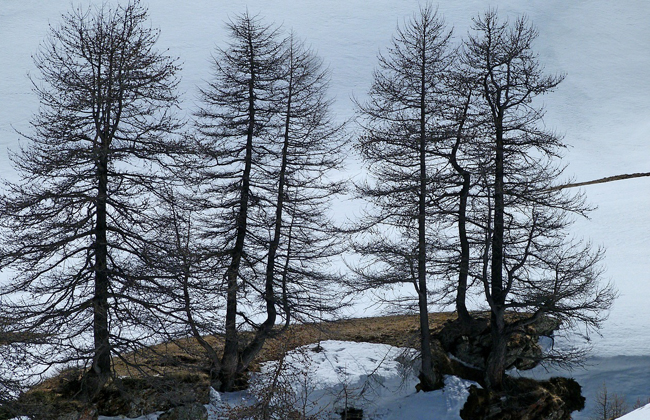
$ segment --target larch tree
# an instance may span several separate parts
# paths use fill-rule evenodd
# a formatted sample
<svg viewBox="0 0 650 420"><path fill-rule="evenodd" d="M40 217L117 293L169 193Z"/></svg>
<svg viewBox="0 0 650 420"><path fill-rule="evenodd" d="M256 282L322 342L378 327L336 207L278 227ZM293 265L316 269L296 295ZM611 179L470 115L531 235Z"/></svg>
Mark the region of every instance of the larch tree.
<svg viewBox="0 0 650 420"><path fill-rule="evenodd" d="M285 60L285 73L282 106L279 110L282 121L280 167L277 175L274 234L270 249L277 247L274 279L277 289L281 291L279 299L283 320L286 326L292 320L309 321L332 315L340 305L337 290L337 279L341 277L331 269L332 260L343 251L341 235L330 214L331 206L335 198L346 191L347 183L340 175L349 141L344 122L336 122L331 111L332 100L328 98L329 72L324 69L323 61L291 33L286 41ZM267 279L271 280L270 259L267 264Z"/></svg>
<svg viewBox="0 0 650 420"><path fill-rule="evenodd" d="M475 272L482 281L485 297L489 305L492 346L487 362L485 381L490 388L499 389L503 385L508 339L545 315L552 317L569 327L579 322L589 328L598 328L616 294L610 284L600 284L602 249L593 250L590 244L571 239L567 232L573 221L572 215L584 215L588 210L581 195L571 195L554 187L563 173L563 168L557 164L564 144L559 136L545 128L543 122L544 113L537 98L554 90L564 77L545 75L532 46L538 32L522 17L512 23L499 21L497 13L491 10L474 20L473 32L465 42L463 57L466 73L474 79L479 90L480 105L487 116L484 136L473 140L482 143L488 158L483 165L484 184L479 187L483 216L474 216L483 223L481 227L483 263ZM511 318L505 318L508 311L517 313Z"/></svg>
<svg viewBox="0 0 650 420"><path fill-rule="evenodd" d="M136 0L114 7L107 5L75 10L64 15L60 26L50 28L50 33L33 59L39 74L32 78L35 93L40 101L40 108L31 121L32 131L22 135L28 141L11 159L21 179L16 183L5 182L5 191L0 198L0 219L4 246L0 260L14 275L2 289L4 319L11 319L15 330L38 339L39 346L30 355L30 366L57 366L75 364L86 369L82 382L86 395L93 396L112 375L112 356L142 345L139 340L149 336L137 315L150 311L138 288L142 279L132 269L140 259L149 206L148 193L156 182L156 156L166 149L166 138L181 126L175 116L178 65L175 59L155 49L159 32L149 26L146 8Z"/></svg>
<svg viewBox="0 0 650 420"><path fill-rule="evenodd" d="M358 104L362 131L356 146L373 178L357 186L357 196L367 201L369 206L357 226L358 232L352 246L362 259L354 269L358 275L357 288L385 288L409 283L415 288L419 316L422 365L420 377L422 390L431 390L439 388L442 380L433 367L428 315L432 272L436 272L434 254L442 239L438 234L439 215L431 214L430 199L440 193L436 189L444 162L439 150L445 135L443 103L446 76L452 62L450 43L451 32L447 31L442 20L431 6L425 6L398 30L387 55L379 54L379 67L376 71L367 102Z"/></svg>
<svg viewBox="0 0 650 420"><path fill-rule="evenodd" d="M453 65L445 74L445 93L440 96L442 103L441 108L443 113L441 134L438 140L437 154L441 159L441 168L436 190L431 194L428 203L432 213L438 214L443 221L440 227L447 230L446 241L440 243L437 250L437 258L446 284L444 294L448 294L447 303L453 302L459 320L455 325L460 335L466 335L473 324L473 318L468 309L467 301L471 293L470 286L474 283L475 277L471 270L481 258L476 246L482 244L481 238L477 239L474 234L476 222L474 209L481 206L477 187L485 172L485 153L484 146L475 140L484 134L484 113L478 105L476 82L465 72L456 55Z"/></svg>
<svg viewBox="0 0 650 420"><path fill-rule="evenodd" d="M196 186L194 203L205 219L204 237L212 242L214 266L223 267L223 273L217 272L216 276L223 276L226 294L225 331L225 345L222 357L215 369L220 389L225 391L234 389L240 360L240 341L237 317L241 312L242 294L249 291L248 281L263 258L263 250L258 247L266 223L265 214L270 199L264 190L267 180L264 164L275 157L277 151L268 149L276 145L272 140L280 125L275 113L280 103L279 94L283 63L283 46L278 29L261 23L258 19L247 12L228 23L231 40L228 49L218 49L214 61L214 75L207 87L201 90L201 108L197 114L197 127L200 137L197 142L197 153L190 159L197 163L190 183Z"/></svg>
<svg viewBox="0 0 650 420"><path fill-rule="evenodd" d="M228 48L218 50L215 56L213 80L201 92L202 105L197 115L197 138L195 150L187 164L196 169L188 179L192 195L191 204L199 216L210 265L215 268L215 287L221 283L226 291L224 352L219 362L213 360L216 384L223 391L232 391L282 316L286 326L291 320L313 312L315 307L329 311L338 305L320 305L328 301L304 296L318 290L324 291L335 278L328 273L326 262L340 251L336 234L327 215L329 203L333 195L341 191L342 184L327 175L342 164L343 127L332 120L326 95L328 77L320 59L292 37L283 38L278 28L263 24L259 18L246 13L229 22L231 42ZM253 329L252 339L244 339L238 331L246 324Z"/></svg>

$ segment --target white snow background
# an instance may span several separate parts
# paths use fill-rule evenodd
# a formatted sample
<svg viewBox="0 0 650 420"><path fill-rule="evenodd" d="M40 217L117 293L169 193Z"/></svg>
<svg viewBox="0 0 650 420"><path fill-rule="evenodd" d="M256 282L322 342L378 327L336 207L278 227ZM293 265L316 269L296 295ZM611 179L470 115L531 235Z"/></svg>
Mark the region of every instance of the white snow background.
<svg viewBox="0 0 650 420"><path fill-rule="evenodd" d="M569 148L566 153L567 175L579 182L617 174L650 171L650 76L650 2L643 0L610 1L598 0L568 2L559 0L458 1L442 0L438 8L458 38L465 35L474 16L490 7L497 7L502 17L527 14L540 31L535 47L548 72L566 73L567 77L556 92L544 98L547 109L546 124L564 135ZM148 4L153 27L162 29L158 47L181 59L183 65L181 89L184 93L183 112L192 113L198 87L210 77L210 56L217 45L224 46L226 41L224 21L246 10L260 14L266 22L281 24L306 40L328 64L332 72L331 95L336 98L335 110L341 120L353 116L352 94L362 100L370 84L378 50L387 48L396 27L419 9L418 0L304 0L299 2L288 0L187 0L150 0ZM620 295L602 332L603 337L590 336L594 349L593 367L572 373L585 387L585 395L593 400L592 392L605 380L610 391L629 396L628 403L633 404L637 397L650 397L650 329L646 327L650 314L650 259L648 254L650 234L650 177L585 187L589 202L599 207L588 220L579 220L574 233L606 248L606 276L617 285ZM48 24L57 25L61 14L77 4L87 5L89 1L49 0L0 0L0 177L16 179L8 160L8 150L17 151L21 140L16 131L29 131L28 120L39 108L26 73L35 71L31 58L48 32ZM360 302L358 316L373 315L366 302ZM357 167L348 167L351 173L359 172Z"/></svg>
<svg viewBox="0 0 650 420"><path fill-rule="evenodd" d="M298 402L304 402L308 415L316 415L325 420L337 420L341 418L340 413L344 407L363 408L363 419L384 420L416 420L420 419L453 420L460 419L458 414L469 394L467 389L473 382L447 376L444 390L430 393L416 392L418 367L412 363L416 352L411 349L399 348L383 344L361 343L329 340L319 343L320 348L316 349L316 344L307 345L288 353L284 361L286 368L283 373L299 396ZM211 402L206 405L210 420L222 420L225 409L253 404L255 400L246 392L221 394L211 390ZM270 362L263 365L260 373L251 379L251 389L256 387L261 377L267 377L275 372L277 362ZM159 413L153 413L135 420L156 420ZM117 420L121 417L99 416L99 420Z"/></svg>

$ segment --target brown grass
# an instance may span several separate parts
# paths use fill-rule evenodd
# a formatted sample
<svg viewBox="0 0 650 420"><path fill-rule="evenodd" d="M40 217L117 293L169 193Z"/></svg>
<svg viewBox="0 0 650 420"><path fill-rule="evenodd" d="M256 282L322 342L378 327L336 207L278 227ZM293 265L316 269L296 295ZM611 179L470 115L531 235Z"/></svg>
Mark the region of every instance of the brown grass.
<svg viewBox="0 0 650 420"><path fill-rule="evenodd" d="M284 332L273 338L268 339L253 365L254 370L259 363L278 359L283 353L302 346L326 340L335 340L389 344L394 346L419 348L419 323L417 315L393 315L395 316L359 318L313 324L292 325ZM209 364L204 350L195 339L189 338L161 344L127 356L122 360L114 360L117 376L128 376L135 377L147 374L180 374L187 373L207 375ZM433 332L438 331L446 321L456 319L455 313L448 312L430 314L429 325ZM204 337L220 354L223 348L223 338L218 336ZM250 337L246 334L241 334L244 340Z"/></svg>

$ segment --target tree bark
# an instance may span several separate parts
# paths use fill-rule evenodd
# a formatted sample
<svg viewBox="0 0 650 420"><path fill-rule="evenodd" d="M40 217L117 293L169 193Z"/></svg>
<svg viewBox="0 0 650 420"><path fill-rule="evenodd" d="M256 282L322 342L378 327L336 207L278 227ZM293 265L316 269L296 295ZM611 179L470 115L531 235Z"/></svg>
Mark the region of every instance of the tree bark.
<svg viewBox="0 0 650 420"><path fill-rule="evenodd" d="M272 240L269 245L269 249L265 274L265 293L264 297L266 305L267 318L257 331L253 339L242 353L239 369L241 373L248 367L255 357L260 351L265 341L271 334L276 321L277 315L274 287L276 257L279 246L282 228L282 218L285 199L285 191L287 163L290 135L289 131L291 116L291 107L293 80L290 74L284 132L283 139L283 144L276 202L274 231Z"/></svg>
<svg viewBox="0 0 650 420"><path fill-rule="evenodd" d="M457 290L456 307L458 318L464 326L468 326L471 322L472 318L466 306L466 300L468 284L470 248L466 229L467 215L466 217L467 203L470 187L471 176L467 171L463 171L463 186L460 193L460 197L458 215L458 228L461 251L461 257L459 267L459 276Z"/></svg>
<svg viewBox="0 0 650 420"><path fill-rule="evenodd" d="M94 352L91 369L87 374L85 380L87 396L92 397L100 390L110 377L111 367L111 361L109 337L108 310L108 289L109 283L107 262L108 256L107 231L107 206L108 174L107 168L108 164L105 147L102 143L97 166L98 188L96 203L95 248L95 280L93 302L93 318Z"/></svg>
<svg viewBox="0 0 650 420"><path fill-rule="evenodd" d="M485 381L488 388L494 390L499 390L502 388L505 371L508 337L506 330L505 320L504 316L505 314L503 310L492 310L490 323L491 331L492 345L490 353L487 360L486 373Z"/></svg>
<svg viewBox="0 0 650 420"><path fill-rule="evenodd" d="M505 296L503 288L503 250L504 228L504 145L502 121L503 121L502 109L499 109L495 119L496 131L495 175L494 182L494 224L491 247L492 251L491 270L491 283L490 296L491 316L492 348L486 371L486 382L491 389L501 389L505 367L505 355L507 340L505 336L505 323L504 314Z"/></svg>
<svg viewBox="0 0 650 420"><path fill-rule="evenodd" d="M250 189L250 176L252 164L253 135L255 127L255 93L254 89L256 77L254 69L253 54L251 46L251 76L248 89L249 99L248 116L249 114L244 167L240 199L240 207L237 217L237 227L235 245L232 252L232 259L227 271L227 295L225 329L226 327L224 351L218 376L220 383L220 391L225 392L234 390L239 364L239 340L236 322L238 294L238 276L244 249L244 243L247 231L247 218Z"/></svg>
<svg viewBox="0 0 650 420"><path fill-rule="evenodd" d="M422 360L422 364L420 377L422 390L427 391L438 389L440 380L435 373L433 364L430 331L429 327L426 264L426 205L427 183L426 146L427 141L426 132L426 65L425 47L422 53L420 109L419 164L420 173L418 197L418 296Z"/></svg>
<svg viewBox="0 0 650 420"><path fill-rule="evenodd" d="M470 252L470 247L467 232L467 203L471 186L471 173L458 164L457 154L462 141L463 129L466 121L470 103L472 96L471 90L466 99L456 135L456 142L453 147L449 159L454 169L463 179L462 187L459 193L458 220L458 230L461 252L459 266L459 271L456 300L455 303L458 318L464 328L470 328L472 319L467 308L466 303L468 284Z"/></svg>

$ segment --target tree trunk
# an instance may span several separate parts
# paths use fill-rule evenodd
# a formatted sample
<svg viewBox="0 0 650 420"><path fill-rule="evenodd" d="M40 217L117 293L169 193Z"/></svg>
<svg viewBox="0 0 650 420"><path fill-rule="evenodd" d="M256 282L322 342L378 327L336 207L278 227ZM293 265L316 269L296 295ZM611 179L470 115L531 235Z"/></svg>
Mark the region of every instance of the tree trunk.
<svg viewBox="0 0 650 420"><path fill-rule="evenodd" d="M85 391L88 397L92 397L96 395L110 377L111 367L108 316L108 294L109 284L107 263L108 255L107 232L107 186L108 182L107 165L107 158L103 149L99 159L97 170L98 182L98 190L96 206L95 247L95 279L93 305L94 354L91 368L84 379Z"/></svg>
<svg viewBox="0 0 650 420"><path fill-rule="evenodd" d="M470 187L470 174L464 170L463 175L463 186L460 195L460 199L458 215L458 227L461 250L461 257L459 267L459 274L456 301L456 307L458 318L462 325L469 326L472 320L466 305L466 299L468 284L470 248L466 228L466 215L467 203Z"/></svg>
<svg viewBox="0 0 650 420"><path fill-rule="evenodd" d="M244 249L244 242L247 231L248 206L250 190L250 176L252 164L253 135L255 127L255 73L251 69L251 78L249 82L249 107L248 111L249 117L246 145L244 169L242 176L242 183L240 197L240 208L237 217L237 225L235 245L232 251L232 259L227 271L227 293L224 352L218 374L220 392L234 391L240 362L239 357L239 344L236 320L237 315L238 283L239 271Z"/></svg>
<svg viewBox="0 0 650 420"><path fill-rule="evenodd" d="M420 378L422 391L429 391L439 388L440 380L437 376L433 365L428 313L428 300L426 270L426 198L427 192L426 139L426 77L425 56L423 56L421 71L420 120L419 157L420 175L418 197L418 296L422 360ZM425 54L425 48L421 54Z"/></svg>
<svg viewBox="0 0 650 420"><path fill-rule="evenodd" d="M463 109L462 117L460 118L456 136L456 141L452 149L449 160L455 170L463 179L462 187L459 193L458 220L458 229L461 252L460 258L456 300L455 302L458 319L465 330L471 328L472 317L467 309L466 300L468 285L470 251L470 247L466 229L467 219L467 203L471 185L471 174L458 163L457 156L463 137L463 131L472 97L472 92L470 91L467 96Z"/></svg>
<svg viewBox="0 0 650 420"><path fill-rule="evenodd" d="M492 346L486 373L486 382L491 389L501 389L505 368L505 361L507 341L504 314L505 296L503 288L503 254L504 220L504 147L501 110L496 118L496 142L495 165L494 194L494 229L492 238L491 287L490 293Z"/></svg>
<svg viewBox="0 0 650 420"><path fill-rule="evenodd" d="M288 90L287 106L283 139L284 138L282 151L276 202L274 234L269 246L265 276L265 298L267 318L257 331L253 339L243 352L238 370L242 373L249 365L260 351L265 341L270 335L275 324L277 316L274 287L276 257L279 246L282 228L282 220L285 197L286 171L290 136L289 131L291 115L292 83L292 75L290 75Z"/></svg>
<svg viewBox="0 0 650 420"><path fill-rule="evenodd" d="M491 314L491 331L492 345L490 353L488 357L485 376L485 381L488 389L499 390L502 388L506 362L508 337L506 333L504 313L502 310L496 311L493 310Z"/></svg>

